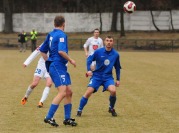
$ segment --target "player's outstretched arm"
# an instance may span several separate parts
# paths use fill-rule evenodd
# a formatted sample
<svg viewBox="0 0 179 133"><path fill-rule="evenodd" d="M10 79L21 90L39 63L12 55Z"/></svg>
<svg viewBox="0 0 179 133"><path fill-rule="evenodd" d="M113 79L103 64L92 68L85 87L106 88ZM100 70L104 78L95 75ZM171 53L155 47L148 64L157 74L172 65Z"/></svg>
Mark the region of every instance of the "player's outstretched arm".
<svg viewBox="0 0 179 133"><path fill-rule="evenodd" d="M23 64L23 67L27 67L40 53L39 49L43 43L37 48L37 49L33 51L30 55L25 61Z"/></svg>

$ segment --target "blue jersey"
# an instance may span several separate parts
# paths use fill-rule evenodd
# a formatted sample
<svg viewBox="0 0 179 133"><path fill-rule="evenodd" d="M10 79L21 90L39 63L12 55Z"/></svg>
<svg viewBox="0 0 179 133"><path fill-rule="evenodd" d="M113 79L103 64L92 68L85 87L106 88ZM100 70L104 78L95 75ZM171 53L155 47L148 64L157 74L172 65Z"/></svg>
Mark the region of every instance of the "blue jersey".
<svg viewBox="0 0 179 133"><path fill-rule="evenodd" d="M62 63L62 64L66 65L68 61L59 54L58 51L62 51L67 53L68 55L68 47L67 36L62 30L58 29L55 29L47 35L46 39L40 49L41 52L46 53L49 51L49 57L47 61L54 62Z"/></svg>
<svg viewBox="0 0 179 133"><path fill-rule="evenodd" d="M47 70L49 73L55 85L55 87L58 87L64 85L70 85L71 83L71 81L69 73L67 71L67 67L66 65L68 61L59 54L59 51L62 51L67 53L68 54L67 36L62 30L58 29L55 29L47 35L46 39L40 49L41 52L45 53L49 52L49 57L45 63L46 65Z"/></svg>
<svg viewBox="0 0 179 133"><path fill-rule="evenodd" d="M119 53L115 50L113 49L110 51L106 51L105 47L103 48L101 48L95 51L93 55L89 56L88 60L87 61L87 70L90 71L90 66L92 62L92 61L96 61L96 68L93 72L93 74L92 78L104 80L102 81L105 81L109 79L113 78L112 72L113 68L113 66L116 70L116 79L119 80L120 80L120 71L121 67L119 57L120 59L120 57Z"/></svg>

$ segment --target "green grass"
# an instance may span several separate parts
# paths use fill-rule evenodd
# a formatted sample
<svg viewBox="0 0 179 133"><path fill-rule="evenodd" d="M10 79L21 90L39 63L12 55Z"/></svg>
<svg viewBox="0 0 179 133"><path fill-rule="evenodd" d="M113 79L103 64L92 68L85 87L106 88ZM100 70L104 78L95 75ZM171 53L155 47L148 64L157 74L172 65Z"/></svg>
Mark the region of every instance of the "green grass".
<svg viewBox="0 0 179 133"><path fill-rule="evenodd" d="M73 94L73 107L72 116L75 118L79 125L76 127L65 126L62 124L63 118L63 104L61 104L55 116L56 121L60 124L60 128L55 128L43 122L43 120L47 112L53 98L56 94L56 90L53 86L43 108L40 109L36 107L39 100L40 100L43 89L45 85L45 81L43 79L30 96L26 105L21 106L20 101L24 95L28 85L31 83L33 77L33 73L37 63L38 59L37 59L28 67L24 69L21 65L30 53L30 50L25 53L19 53L18 50L0 50L0 77L1 81L0 88L0 113L1 111L0 120L0 132L3 133L60 133L134 133L178 133L179 131L179 83L179 60L178 62L179 53L155 52L120 52L122 68L121 73L121 85L117 89L117 95L116 112L120 115L114 119L107 111L108 109L108 98L109 94L108 92L102 93L101 89L90 98L88 103L83 112L83 116L81 118L75 117L76 111L81 97L84 93L89 79L84 76L85 72L85 57L83 51L70 51L69 54L77 61L77 68L74 68L69 64L69 72L71 73Z"/></svg>

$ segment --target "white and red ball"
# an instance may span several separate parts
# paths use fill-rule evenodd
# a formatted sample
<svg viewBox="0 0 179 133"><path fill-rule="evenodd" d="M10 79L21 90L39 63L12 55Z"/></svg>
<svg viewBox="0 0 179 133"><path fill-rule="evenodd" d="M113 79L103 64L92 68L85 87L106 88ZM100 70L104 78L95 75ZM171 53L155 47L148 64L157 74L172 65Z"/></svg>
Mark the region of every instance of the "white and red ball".
<svg viewBox="0 0 179 133"><path fill-rule="evenodd" d="M133 13L136 9L136 6L134 2L130 1L127 1L124 5L124 10L125 12L131 14L129 13Z"/></svg>

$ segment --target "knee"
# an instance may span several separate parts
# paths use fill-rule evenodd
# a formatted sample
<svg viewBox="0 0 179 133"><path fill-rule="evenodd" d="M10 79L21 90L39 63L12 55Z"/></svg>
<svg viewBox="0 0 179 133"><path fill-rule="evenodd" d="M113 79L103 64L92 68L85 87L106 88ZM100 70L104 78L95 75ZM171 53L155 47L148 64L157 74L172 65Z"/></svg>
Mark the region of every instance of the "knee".
<svg viewBox="0 0 179 133"><path fill-rule="evenodd" d="M111 96L116 96L116 89L113 89L111 90L110 91Z"/></svg>
<svg viewBox="0 0 179 133"><path fill-rule="evenodd" d="M72 97L73 92L71 91L73 90L68 90L66 93L67 98L68 97Z"/></svg>

